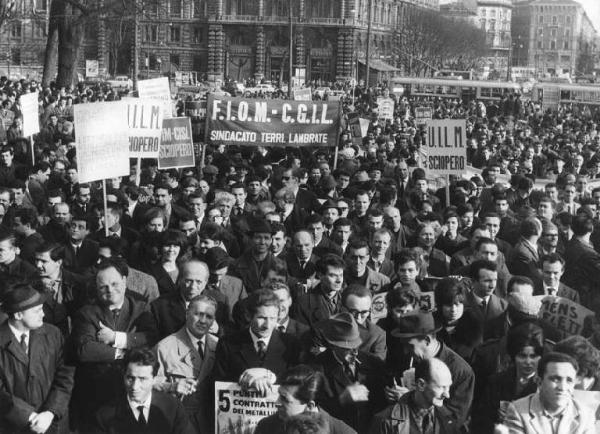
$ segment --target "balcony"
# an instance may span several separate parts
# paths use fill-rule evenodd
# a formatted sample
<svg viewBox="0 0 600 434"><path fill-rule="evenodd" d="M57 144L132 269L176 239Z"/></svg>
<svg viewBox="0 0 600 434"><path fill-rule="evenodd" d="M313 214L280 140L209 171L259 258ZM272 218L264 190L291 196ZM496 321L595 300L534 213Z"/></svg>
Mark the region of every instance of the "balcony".
<svg viewBox="0 0 600 434"><path fill-rule="evenodd" d="M213 16L208 19L214 21L220 24L244 24L267 25L289 25L289 17L283 16L267 16L245 15L223 15L218 17ZM368 24L367 20L359 19L327 18L314 17L304 18L293 17L292 21L294 25L314 26L337 27L345 26L350 27L367 28ZM372 25L372 30L392 30L392 25L386 25L374 22Z"/></svg>

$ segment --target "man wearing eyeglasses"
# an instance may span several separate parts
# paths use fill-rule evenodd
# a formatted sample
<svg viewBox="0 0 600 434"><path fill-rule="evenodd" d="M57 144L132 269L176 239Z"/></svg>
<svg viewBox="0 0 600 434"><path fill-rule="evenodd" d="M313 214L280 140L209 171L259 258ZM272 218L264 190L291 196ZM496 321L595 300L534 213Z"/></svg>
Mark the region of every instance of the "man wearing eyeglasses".
<svg viewBox="0 0 600 434"><path fill-rule="evenodd" d="M385 361L387 349L385 332L370 320L372 301L372 296L369 290L363 286L354 284L347 287L342 294L342 301L343 309L351 314L357 322L360 336L362 343L359 347L359 350L369 353Z"/></svg>

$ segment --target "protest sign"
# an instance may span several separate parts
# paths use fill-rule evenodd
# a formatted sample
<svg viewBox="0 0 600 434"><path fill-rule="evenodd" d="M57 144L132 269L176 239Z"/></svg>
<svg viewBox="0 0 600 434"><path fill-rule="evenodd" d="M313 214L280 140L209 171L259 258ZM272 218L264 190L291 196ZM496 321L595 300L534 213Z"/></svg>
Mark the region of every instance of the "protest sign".
<svg viewBox="0 0 600 434"><path fill-rule="evenodd" d="M38 92L21 95L19 99L22 115L23 116L22 133L25 138L33 135L39 133L40 129L39 124L39 113Z"/></svg>
<svg viewBox="0 0 600 434"><path fill-rule="evenodd" d="M160 101L146 98L124 98L121 100L127 104L127 120L128 126L130 158L158 158L159 148L163 118L163 108Z"/></svg>
<svg viewBox="0 0 600 434"><path fill-rule="evenodd" d="M242 391L241 387L236 383L226 382L215 382L215 434L236 434L240 433L249 434L253 433L258 422L262 419L277 412L278 387L276 385L268 395L263 397L256 391Z"/></svg>
<svg viewBox="0 0 600 434"><path fill-rule="evenodd" d="M86 74L85 74L87 78L96 77L98 77L99 73L99 64L98 60L94 60L86 59L86 63L85 66Z"/></svg>
<svg viewBox="0 0 600 434"><path fill-rule="evenodd" d="M127 104L121 101L74 105L74 127L77 134L76 142L78 177L80 183L89 182L128 175L130 171L129 166L129 141L127 119Z"/></svg>
<svg viewBox="0 0 600 434"><path fill-rule="evenodd" d="M578 403L590 409L595 416L595 422L596 432L599 433L600 431L600 391L589 391L574 389L573 397L578 401Z"/></svg>
<svg viewBox="0 0 600 434"><path fill-rule="evenodd" d="M295 89L293 92L294 100L297 101L311 101L312 99L312 92L311 88L304 88L302 89Z"/></svg>
<svg viewBox="0 0 600 434"><path fill-rule="evenodd" d="M387 292L384 292L373 295L371 311L371 320L375 322L382 318L386 317L388 312L386 298ZM432 292L420 292L415 295L417 295L419 307L422 312L433 312L436 310L435 297L433 290Z"/></svg>
<svg viewBox="0 0 600 434"><path fill-rule="evenodd" d="M167 118L172 117L172 103L170 85L169 81L167 77L160 77L160 78L141 80L138 81L138 94L140 98L156 99L164 101L163 108L164 117Z"/></svg>
<svg viewBox="0 0 600 434"><path fill-rule="evenodd" d="M539 313L539 318L549 322L565 337L576 335L580 335L584 326L584 321L587 316L594 315L592 311L568 299L556 296L539 296L541 299L541 305Z"/></svg>
<svg viewBox="0 0 600 434"><path fill-rule="evenodd" d="M424 125L428 123L428 122L432 120L433 113L433 109L430 107L416 107L415 110L415 120L417 125Z"/></svg>
<svg viewBox="0 0 600 434"><path fill-rule="evenodd" d="M192 135L194 142L200 142L204 140L205 134L206 114L207 100L200 100L198 101L186 101L184 104L184 110L185 116L190 117L191 121L192 131Z"/></svg>
<svg viewBox="0 0 600 434"><path fill-rule="evenodd" d="M207 118L207 140L214 144L261 146L333 146L337 144L340 122L340 102L301 102L297 101L252 99L209 95Z"/></svg>
<svg viewBox="0 0 600 434"><path fill-rule="evenodd" d="M424 167L429 174L433 174L448 175L452 174L460 176L465 173L467 166L467 162L466 147L467 143L466 134L466 121L464 120L443 119L445 120L433 120L428 123L428 131L426 147L426 153L427 157Z"/></svg>
<svg viewBox="0 0 600 434"><path fill-rule="evenodd" d="M158 158L158 168L162 170L167 169L187 167L191 167L195 166L195 157L190 118L186 117L164 119L162 125L162 134Z"/></svg>
<svg viewBox="0 0 600 434"><path fill-rule="evenodd" d="M382 97L378 97L377 100L378 110L378 114L379 118L386 120L393 120L394 116L394 108L395 104L393 99Z"/></svg>

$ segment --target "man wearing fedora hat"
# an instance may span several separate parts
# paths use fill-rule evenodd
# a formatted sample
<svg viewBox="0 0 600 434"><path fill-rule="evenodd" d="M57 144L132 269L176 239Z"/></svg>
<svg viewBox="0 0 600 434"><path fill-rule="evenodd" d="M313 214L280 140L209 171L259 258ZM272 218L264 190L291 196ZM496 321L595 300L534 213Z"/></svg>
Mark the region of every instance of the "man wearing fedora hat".
<svg viewBox="0 0 600 434"><path fill-rule="evenodd" d="M325 377L325 396L322 402L322 407L333 416L342 420L358 432L365 432L369 425L373 414L383 409L386 404L383 392L384 388L386 371L384 362L376 357L358 349L362 343L357 323L351 313L341 312L319 323L315 326L317 337L326 345L326 350L315 357L315 364L323 373Z"/></svg>
<svg viewBox="0 0 600 434"><path fill-rule="evenodd" d="M63 355L64 347L64 339L58 327L43 322L44 314L43 308L44 296L28 285L19 285L10 289L5 295L2 310L10 316L0 327L0 406L3 410L0 420L0 433L12 434L17 433L69 433L68 407L73 385L73 368L65 364Z"/></svg>
<svg viewBox="0 0 600 434"><path fill-rule="evenodd" d="M397 328L391 332L391 336L403 342L405 348L412 356L413 361L437 358L444 362L450 370L453 382L450 391L450 397L444 401L444 406L461 427L466 422L472 403L475 381L473 370L461 357L442 342L437 339L436 334L441 328L435 321L431 312L416 312L400 318ZM396 388L399 393L395 396L398 400L407 390L403 388ZM402 375L406 367L402 367L398 373Z"/></svg>

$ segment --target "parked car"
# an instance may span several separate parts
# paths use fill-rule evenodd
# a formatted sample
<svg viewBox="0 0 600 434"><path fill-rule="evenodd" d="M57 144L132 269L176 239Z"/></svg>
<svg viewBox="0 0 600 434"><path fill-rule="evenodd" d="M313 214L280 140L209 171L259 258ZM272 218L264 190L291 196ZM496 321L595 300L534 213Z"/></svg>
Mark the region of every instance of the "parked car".
<svg viewBox="0 0 600 434"><path fill-rule="evenodd" d="M319 98L323 100L331 91L332 90L328 87L317 87L314 92L314 96Z"/></svg>
<svg viewBox="0 0 600 434"><path fill-rule="evenodd" d="M131 79L124 75L118 75L111 79L107 80L107 84L108 84L114 89L129 89L133 88L133 83Z"/></svg>
<svg viewBox="0 0 600 434"><path fill-rule="evenodd" d="M246 88L244 93L245 95L252 94L263 94L272 93L276 90L274 86L270 84L258 84L255 86Z"/></svg>

